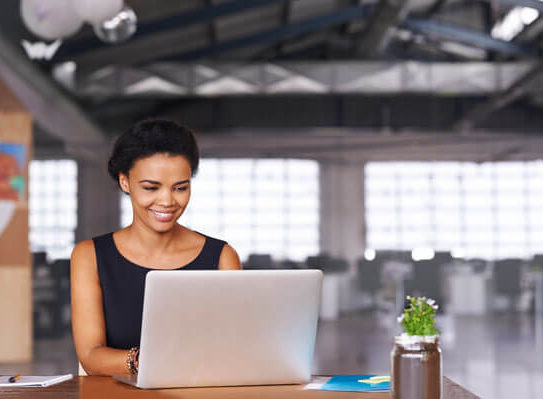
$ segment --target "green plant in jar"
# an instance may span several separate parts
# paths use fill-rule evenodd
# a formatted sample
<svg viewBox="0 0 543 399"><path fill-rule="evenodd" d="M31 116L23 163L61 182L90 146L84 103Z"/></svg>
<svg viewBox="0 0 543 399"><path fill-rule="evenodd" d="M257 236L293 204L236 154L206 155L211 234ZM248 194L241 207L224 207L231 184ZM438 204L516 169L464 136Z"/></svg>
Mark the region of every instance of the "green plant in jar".
<svg viewBox="0 0 543 399"><path fill-rule="evenodd" d="M438 306L434 300L426 297L415 297L407 296L407 300L409 301L409 307L405 309L402 315L398 319L398 321L407 335L414 336L430 336L439 335L439 331L435 326L435 315L438 309Z"/></svg>

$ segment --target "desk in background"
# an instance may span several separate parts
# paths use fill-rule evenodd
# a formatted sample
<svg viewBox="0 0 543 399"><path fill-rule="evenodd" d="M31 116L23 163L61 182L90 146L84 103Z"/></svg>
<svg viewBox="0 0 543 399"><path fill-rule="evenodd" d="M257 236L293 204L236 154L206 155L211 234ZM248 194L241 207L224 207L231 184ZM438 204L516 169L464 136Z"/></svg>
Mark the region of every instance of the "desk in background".
<svg viewBox="0 0 543 399"><path fill-rule="evenodd" d="M77 377L72 380L55 386L44 388L34 388L18 389L0 388L0 396L4 399L20 398L31 399L73 399L77 398L84 399L104 399L108 398L123 399L127 398L134 399L166 399L170 398L195 399L273 399L277 398L284 399L334 398L343 399L390 399L390 393L333 392L309 390L302 390L303 385L285 385L233 387L192 388L153 390L141 390L116 381L108 377ZM444 376L443 386L444 390L442 399L476 399L479 398Z"/></svg>

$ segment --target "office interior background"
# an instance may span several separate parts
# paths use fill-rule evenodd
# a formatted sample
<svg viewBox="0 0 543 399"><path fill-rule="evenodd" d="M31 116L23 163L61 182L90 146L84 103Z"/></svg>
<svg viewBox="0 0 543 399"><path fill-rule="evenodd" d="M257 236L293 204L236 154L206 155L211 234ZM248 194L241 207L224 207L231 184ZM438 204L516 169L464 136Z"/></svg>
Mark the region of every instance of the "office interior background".
<svg viewBox="0 0 543 399"><path fill-rule="evenodd" d="M0 362L0 372L17 368L27 373L75 373L77 362L70 333L69 288L69 256L75 242L127 226L131 221L130 201L107 176L106 164L113 140L134 122L149 117L173 119L196 129L202 156L200 171L193 181L192 203L179 222L206 234L227 240L238 252L246 268L322 268L325 275L314 371L320 374L357 373L389 373L389 356L405 294L430 296L438 301L444 374L485 398L533 397L543 393L543 105L541 50L543 1L535 0L260 0L124 1L137 15L137 33L122 43L103 43L88 25L64 40L51 59L32 59L20 41L40 42L22 23L17 0L4 0L0 17L0 75L5 90L16 96L33 118L32 158L28 168L29 243L32 254L33 359L29 362Z"/></svg>

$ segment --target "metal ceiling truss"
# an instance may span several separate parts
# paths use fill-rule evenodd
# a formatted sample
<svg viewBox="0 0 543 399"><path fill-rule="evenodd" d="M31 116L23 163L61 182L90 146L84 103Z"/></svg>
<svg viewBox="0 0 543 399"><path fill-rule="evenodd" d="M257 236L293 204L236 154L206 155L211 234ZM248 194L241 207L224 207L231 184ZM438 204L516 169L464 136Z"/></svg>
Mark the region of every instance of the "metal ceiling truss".
<svg viewBox="0 0 543 399"><path fill-rule="evenodd" d="M518 7L527 7L535 9L539 11L539 12L543 12L543 3L538 0L484 0L490 3L498 4L503 6Z"/></svg>
<svg viewBox="0 0 543 399"><path fill-rule="evenodd" d="M194 61L241 48L262 44L275 43L304 34L316 32L329 27L351 22L369 15L372 8L367 6L348 8L326 15L243 37L175 55L155 60L156 61ZM539 53L538 49L525 44L514 43L494 38L488 34L433 20L410 17L406 17L398 26L434 39L458 42L468 46L501 53L511 56L526 58L535 58ZM361 57L374 57L385 47L391 29L395 27L395 23L402 20L403 8L387 8L379 14L376 22L366 34L367 39L357 46L362 52ZM361 35L356 33L355 38Z"/></svg>
<svg viewBox="0 0 543 399"><path fill-rule="evenodd" d="M259 130L238 128L217 132L210 132L201 136L200 142L205 151L207 157L303 157L313 159L335 159L347 161L412 160L464 160L482 162L497 160L522 159L539 159L539 155L543 149L543 143L539 138L532 135L512 134L505 133L498 136L482 132L473 136L467 136L442 132L438 135L432 135L409 132L405 132L400 135L384 134L375 131L345 128L326 129L322 128L304 129L285 129L282 133L281 140L277 140L277 130L268 131L264 129Z"/></svg>
<svg viewBox="0 0 543 399"><path fill-rule="evenodd" d="M536 40L543 32L543 18L539 17L539 18L523 29L512 41L516 43L524 43Z"/></svg>
<svg viewBox="0 0 543 399"><path fill-rule="evenodd" d="M218 38L217 31L217 27L215 22L216 18L212 18L208 23L208 27L207 27L209 39L209 42L213 44L217 42L217 36ZM214 0L204 0L205 5L209 8L214 6L213 1Z"/></svg>
<svg viewBox="0 0 543 399"><path fill-rule="evenodd" d="M448 0L435 0L435 1L423 14L424 18L429 18L435 15L436 14L438 14L445 5Z"/></svg>
<svg viewBox="0 0 543 399"><path fill-rule="evenodd" d="M192 61L206 58L249 46L276 43L305 34L317 32L327 28L352 22L366 17L370 15L378 16L376 24L372 24L366 35L368 39L358 48L369 47L369 51L365 55L374 55L386 45L390 30L399 21L398 27L417 32L435 39L457 42L470 46L519 57L536 57L539 53L538 49L525 44L514 43L494 38L488 34L428 19L409 17L403 18L406 9L399 5L403 0L394 0L401 2L393 6L387 2L392 0L382 0L385 5L372 14L374 7L365 5L357 7L344 8L329 14L282 26L253 34L174 55L155 59L155 61Z"/></svg>
<svg viewBox="0 0 543 399"><path fill-rule="evenodd" d="M469 0L465 1L349 0L308 1L276 0L201 0L197 7L149 20L143 14L135 36L126 44L107 46L96 38L66 40L50 65L54 79L76 97L76 101L49 81L41 69L31 65L15 47L16 39L0 37L0 73L36 117L42 128L64 142L73 153L92 158L109 140L108 133L115 133L137 119L148 116L175 118L199 129L220 133L203 137L203 147L222 156L232 156L234 150L220 152L239 137L219 134L229 128L245 126L248 132L260 137L259 129L272 129L269 141L240 139L247 146L262 144L255 151L262 156L292 153L297 156L338 158L338 152L352 154L353 158L421 159L425 157L440 159L453 158L465 153L467 159L475 159L480 152L483 159L514 158L524 151L539 158L543 147L534 144L543 126L543 114L530 104L516 101L538 87L543 75L543 67L532 59L540 56L539 41L543 28L541 16L510 42L493 38L489 33L496 17L501 17L513 7L530 7L543 13L543 2L536 0ZM421 59L435 60L448 55L444 45L451 44L472 49L456 55L465 59L524 59L520 62L494 62L448 63L361 61L355 59L387 58L396 54L384 50L406 45L403 57L410 58L414 50L421 50ZM320 132L277 140L278 132L313 126L332 127L311 149L306 144ZM276 62L281 56L333 60L336 52L351 61ZM531 139L516 147L517 134L504 139L505 132L517 132L521 130ZM414 131L437 133L433 138L403 137ZM344 143L338 133L346 127L357 130ZM243 54L238 62L212 62L237 54ZM246 63L257 53L270 62ZM463 14L472 19L466 22L473 28L459 27ZM486 20L476 12L481 5L487 6ZM365 129L372 131L358 143L359 133ZM502 132L478 139L482 131ZM251 24L244 24L247 14L254 19ZM272 23L261 24L264 14ZM466 130L477 130L464 136Z"/></svg>
<svg viewBox="0 0 543 399"><path fill-rule="evenodd" d="M86 115L81 107L52 81L45 73L27 58L0 33L0 75L4 82L25 106L42 129L55 138L62 140L67 151L75 156L92 160L100 159L101 152L92 150L109 145L107 134L90 118Z"/></svg>
<svg viewBox="0 0 543 399"><path fill-rule="evenodd" d="M486 102L479 105L466 114L463 118L456 123L454 129L461 132L466 133L473 129L476 124L484 120L497 111L504 108L511 103L526 95L532 90L540 87L539 83L543 76L543 63L538 63L522 75L505 90L501 93L496 94Z"/></svg>
<svg viewBox="0 0 543 399"><path fill-rule="evenodd" d="M536 58L539 52L538 49L528 46L494 38L490 35L444 23L438 21L407 17L400 26L415 32L418 32L436 39L445 40L462 43L466 45L510 55L521 57Z"/></svg>
<svg viewBox="0 0 543 399"><path fill-rule="evenodd" d="M151 61L192 61L221 55L231 51L257 45L274 45L276 55L281 53L285 40L320 31L339 25L345 27L356 20L363 20L369 23L363 32L357 32L353 35L346 34L359 57L370 58L378 56L386 46L393 28L407 29L436 40L445 40L517 57L534 57L538 55L538 50L526 44L514 43L493 38L490 34L468 29L434 20L406 16L408 0L380 0L376 5L368 4L340 8L333 12L293 23L288 23L291 5L289 0L235 0L213 5L212 0L206 0L207 6L139 25L137 33L131 42L133 47L138 39L169 31L207 22L211 27L215 19L260 7L276 4L280 6L281 21L277 27L221 42L214 41L217 36L216 27L208 29L210 39L207 46L188 50L181 50L173 54L151 56ZM94 38L73 42L67 41L59 50L55 61L61 62L89 54L92 50L104 48L103 43ZM528 6L543 11L543 3L536 0L497 0L501 4L508 6ZM138 65L149 59L149 55L142 55ZM437 11L445 6L438 1L434 7Z"/></svg>
<svg viewBox="0 0 543 399"><path fill-rule="evenodd" d="M451 132L454 123L469 112L487 101L490 96L430 95L411 93L376 93L369 95L339 93L332 95L298 95L282 94L261 96L193 97L162 99L112 98L101 103L89 102L85 105L91 115L107 125L111 131L121 131L134 122L143 118L152 117L178 120L200 131L218 130L242 126L251 129L267 128L276 130L278 135L283 129L305 127L351 127L391 133L395 132L416 131L437 134L441 132ZM543 115L538 108L527 103L514 102L477 124L476 131L490 131L497 135L502 132L520 132L540 137ZM119 109L132 109L131 114Z"/></svg>
<svg viewBox="0 0 543 399"><path fill-rule="evenodd" d="M280 20L282 26L286 26L290 23L291 13L291 0L283 0L281 5ZM280 42L275 45L275 51L277 55L281 54L283 51L284 42Z"/></svg>
<svg viewBox="0 0 543 399"><path fill-rule="evenodd" d="M391 38L391 30L406 16L408 0L379 0L369 20L368 24L364 30L360 35L360 39L355 42L355 54L361 57L368 58L375 58L383 53L387 46Z"/></svg>
<svg viewBox="0 0 543 399"><path fill-rule="evenodd" d="M354 7L344 8L329 14L308 19L300 22L294 23L241 37L198 49L192 50L175 55L159 58L154 61L190 61L207 58L222 53L255 45L277 43L284 40L305 34L316 32L324 29L360 19L367 15L371 7L367 6Z"/></svg>
<svg viewBox="0 0 543 399"><path fill-rule="evenodd" d="M55 74L65 86L78 97L99 99L115 97L140 98L170 98L174 97L289 94L362 94L407 93L454 95L489 95L505 91L535 64L531 62L487 63L483 62L475 63L371 62L336 61L332 62L229 63L206 62L198 63L155 63L140 69L122 66L108 67L89 74L79 73L69 68L58 70Z"/></svg>
<svg viewBox="0 0 543 399"><path fill-rule="evenodd" d="M155 21L139 24L137 32L131 40L136 40L169 30L177 29L197 24L212 22L216 18L234 14L254 8L265 6L280 2L282 0L234 0L215 5L199 8L178 14L159 19ZM62 61L68 60L80 54L104 47L104 43L97 38L92 38L84 40L67 42L59 49L56 58L57 60Z"/></svg>

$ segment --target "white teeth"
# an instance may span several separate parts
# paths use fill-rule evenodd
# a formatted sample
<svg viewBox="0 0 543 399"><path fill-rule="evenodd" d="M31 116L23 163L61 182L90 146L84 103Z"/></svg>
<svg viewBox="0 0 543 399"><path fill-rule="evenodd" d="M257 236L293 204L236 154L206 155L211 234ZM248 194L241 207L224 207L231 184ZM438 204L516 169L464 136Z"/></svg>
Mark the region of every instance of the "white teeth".
<svg viewBox="0 0 543 399"><path fill-rule="evenodd" d="M162 217L168 217L172 215L173 213L174 212L169 212L169 213L154 211L155 210L151 211L157 215L157 216Z"/></svg>

